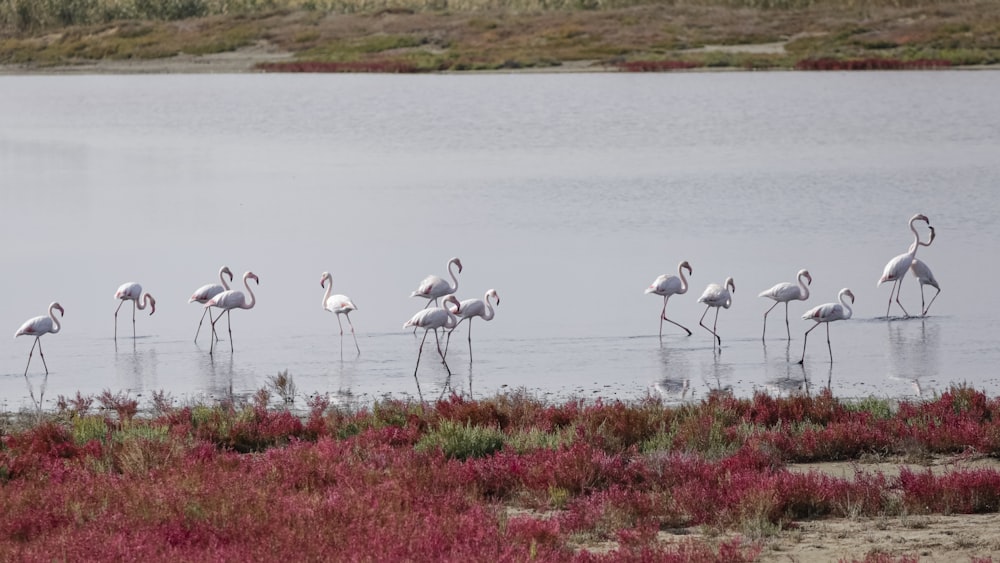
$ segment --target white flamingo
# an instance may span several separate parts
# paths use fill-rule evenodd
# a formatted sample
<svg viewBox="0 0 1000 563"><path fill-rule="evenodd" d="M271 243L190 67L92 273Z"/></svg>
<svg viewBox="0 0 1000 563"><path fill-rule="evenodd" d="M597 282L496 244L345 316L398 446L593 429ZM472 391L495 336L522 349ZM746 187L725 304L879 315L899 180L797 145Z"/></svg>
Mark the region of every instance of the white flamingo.
<svg viewBox="0 0 1000 563"><path fill-rule="evenodd" d="M918 246L921 245L918 233L914 224L917 221L923 221L929 226L929 220L924 214L915 214L909 221L909 227L914 236L914 242L910 247L907 253L896 256L887 263L881 277L877 283L877 287L886 282L893 282L886 313L888 319L894 292L896 296L896 302L903 311L906 317L910 316L902 305L899 300L899 291L901 288L901 281L910 267L915 256Z"/></svg>
<svg viewBox="0 0 1000 563"><path fill-rule="evenodd" d="M344 315L348 320L354 340L358 354L360 354L360 349L358 345L354 328L349 316L350 311L358 310L356 306L348 296L340 294L332 294L332 275L328 272L323 272L321 276L321 287L325 287L326 291L322 301L323 309L331 312L335 314L340 328L341 344L342 350L343 331L340 316ZM328 281L330 286L326 287Z"/></svg>
<svg viewBox="0 0 1000 563"><path fill-rule="evenodd" d="M411 293L411 297L422 297L428 299L426 307L429 307L433 300L434 305L438 305L438 298L455 293L458 288L458 281L456 275L452 270L452 265L456 265L460 274L463 267L459 258L455 257L448 261L446 268L453 281L451 284L439 277L434 275L427 276L420 284L417 290Z"/></svg>
<svg viewBox="0 0 1000 563"><path fill-rule="evenodd" d="M217 295L204 304L204 308L217 307L226 313L228 326L230 313L234 308L248 309L252 309L256 302L255 296L249 285L249 280L252 279L259 285L259 277L249 270L243 276L243 283L246 290L250 297L248 302L244 293L238 290L227 290ZM213 334L215 333L215 325L222 316L222 311L215 319L211 321ZM231 353L233 348L231 329L231 324L229 327L229 338L231 345ZM210 354L214 354L214 343L215 339L213 337L210 349Z"/></svg>
<svg viewBox="0 0 1000 563"><path fill-rule="evenodd" d="M25 378L27 378L27 373L36 344L45 367L46 376L48 372L40 342L40 337L45 334L55 334L60 331L61 326L55 315L55 310L60 311L60 316L64 316L64 308L57 302L53 302L48 306L48 316L38 316L30 319L23 323L15 333L15 338L23 335L34 336L35 340L31 349L25 371Z"/></svg>
<svg viewBox="0 0 1000 563"><path fill-rule="evenodd" d="M207 284L200 287L193 293L189 300L189 304L196 302L203 305L219 294L230 289L225 277L227 274L229 278L230 283L233 279L233 274L227 266L222 266L219 271L219 277L222 284ZM209 310L208 308L203 308L203 315L200 320L198 328L194 339L196 343L205 316ZM217 338L214 332L212 337Z"/></svg>
<svg viewBox="0 0 1000 563"><path fill-rule="evenodd" d="M693 335L689 329L670 319L665 316L665 310L669 297L676 294L683 294L687 292L688 288L687 280L684 275L683 270L687 269L689 276L693 273L691 267L687 261L682 261L678 266L678 275L668 274L664 274L657 277L651 285L645 290L645 294L654 294L663 296L663 306L660 316L660 324L659 335L662 339L662 323L665 320L681 328L687 332L688 336Z"/></svg>
<svg viewBox="0 0 1000 563"><path fill-rule="evenodd" d="M457 324L457 319L451 311L446 308L440 307L432 307L420 310L415 314L403 325L403 329L411 327L425 329L425 333L420 345L414 373L414 377L416 378L423 346L429 331L434 329L439 354L450 377L451 374L450 369L446 362L444 353L441 349L437 329L453 329ZM419 389L419 379L417 383Z"/></svg>
<svg viewBox="0 0 1000 563"><path fill-rule="evenodd" d="M148 292L144 293L141 284L134 282L128 282L121 285L117 290L114 297L122 301L114 312L115 322L115 340L117 343L117 315L122 305L127 301L131 301L133 305L133 313L132 317L133 329L133 340L136 336L135 329L135 309L144 310L146 306L150 306L150 316L155 312L155 299Z"/></svg>
<svg viewBox="0 0 1000 563"><path fill-rule="evenodd" d="M450 342L450 337L455 328L465 320L469 321L468 337L470 360L472 360L471 333L472 319L477 316L486 321L493 320L495 313L491 299L496 300L496 307L501 302L495 289L490 289L486 291L483 299L470 299L459 301L454 295L450 295L445 298L443 304L451 313L459 318L455 327L449 330L445 350L446 355ZM454 308L448 306L454 304Z"/></svg>
<svg viewBox="0 0 1000 563"><path fill-rule="evenodd" d="M803 269L797 273L796 279L798 284L786 282L780 283L760 293L758 297L766 297L774 300L775 302L764 314L764 323L762 335L762 340L765 340L766 330L766 322L768 314L780 303L784 303L786 312L786 331L788 340L790 340L790 332L788 316L788 303L792 300L807 300L809 296L809 290L808 285L813 281L810 273L807 270ZM803 281L803 278L808 281Z"/></svg>
<svg viewBox="0 0 1000 563"><path fill-rule="evenodd" d="M806 348L808 334L822 323L826 323L827 340L831 363L833 362L832 351L829 335L829 323L839 320L846 320L851 318L853 311L850 305L854 303L855 297L850 289L844 288L838 294L838 299L839 303L826 303L813 308L806 312L802 317L804 319L811 319L817 323L804 333L803 354L799 364L803 364ZM845 300L848 296L850 299L850 304Z"/></svg>
<svg viewBox="0 0 1000 563"><path fill-rule="evenodd" d="M712 333L715 338L713 341L713 350L717 341L721 352L721 340L716 331L719 308L724 308L728 309L732 303L732 293L736 292L734 282L731 277L727 277L723 286L716 284L709 284L697 301L708 305L699 322L701 326ZM703 324L703 320L709 309L716 308L715 321L712 329L708 329L708 327Z"/></svg>
<svg viewBox="0 0 1000 563"><path fill-rule="evenodd" d="M941 290L939 283L938 283L928 265L919 259L914 258L911 264L910 269L913 274L919 281L921 290L922 316L926 316L931 306ZM928 304L924 306L925 301L924 290L924 285L932 285L937 291ZM931 234L930 239L927 243L919 243L924 246L929 246L933 241L935 237L935 231L933 227L930 227Z"/></svg>

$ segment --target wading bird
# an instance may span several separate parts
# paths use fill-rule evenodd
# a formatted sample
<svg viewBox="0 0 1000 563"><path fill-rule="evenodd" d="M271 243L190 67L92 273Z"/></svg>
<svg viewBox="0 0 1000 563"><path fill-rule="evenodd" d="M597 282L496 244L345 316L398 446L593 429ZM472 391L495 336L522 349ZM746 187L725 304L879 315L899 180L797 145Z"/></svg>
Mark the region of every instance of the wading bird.
<svg viewBox="0 0 1000 563"><path fill-rule="evenodd" d="M349 297L341 294L332 294L332 275L328 272L323 272L321 276L321 287L327 288L322 303L323 309L331 312L335 314L340 328L341 344L341 351L342 349L343 331L340 316L344 315L348 320L354 340L358 354L360 354L360 349L358 345L354 328L349 316L350 312L358 309ZM330 286L326 287L328 281Z"/></svg>
<svg viewBox="0 0 1000 563"><path fill-rule="evenodd" d="M460 301L453 295L447 296L444 301L444 306L459 319L455 327L449 330L445 350L447 355L451 335L455 328L464 321L468 319L468 336L470 363L472 359L471 336L472 319L477 316L486 321L493 320L495 312L490 299L496 300L496 307L501 302L495 289L488 289L485 294L483 299L469 299ZM449 307L449 303L455 306Z"/></svg>
<svg viewBox="0 0 1000 563"><path fill-rule="evenodd" d="M64 308L57 302L52 302L48 308L48 316L38 316L30 319L22 324L15 334L15 338L22 335L34 336L35 340L30 352L24 375L27 379L27 373L36 344L45 367L45 374L48 375L48 371L40 341L41 336L48 333L55 334L60 331L61 326L55 315L55 310L60 311L60 316L64 316Z"/></svg>
<svg viewBox="0 0 1000 563"><path fill-rule="evenodd" d="M801 318L816 321L815 325L804 333L803 353L801 358L799 364L803 364L805 355L808 334L822 323L826 323L827 340L831 363L833 362L832 351L829 334L829 323L839 320L846 320L851 318L853 312L846 300L848 296L852 305L854 303L855 297L850 289L844 287L838 294L839 303L826 303L813 308L805 313Z"/></svg>
<svg viewBox="0 0 1000 563"><path fill-rule="evenodd" d="M920 242L919 235L914 224L917 221L923 221L929 226L929 220L924 214L915 214L909 221L909 227L915 238L907 253L896 256L887 263L881 277L877 283L877 287L886 282L893 282L887 307L886 317L888 319L894 292L896 296L896 301L906 317L910 316L899 300L899 291L901 287L901 281L910 267L914 258L919 245L926 245Z"/></svg>
<svg viewBox="0 0 1000 563"><path fill-rule="evenodd" d="M231 283L233 279L233 274L227 266L223 266L219 271L219 277L222 284L207 284L200 287L193 293L189 300L189 304L196 302L203 305L219 294L230 289L225 277L227 274ZM196 343L205 316L208 312L210 308L203 308L203 315L200 320L198 328L194 339ZM213 334L213 338L217 338L217 335Z"/></svg>
<svg viewBox="0 0 1000 563"><path fill-rule="evenodd" d="M438 305L438 298L455 293L458 288L458 281L456 275L452 270L452 265L456 265L460 274L463 267L459 258L455 257L450 259L447 264L446 268L454 283L450 284L440 277L433 275L427 276L420 284L417 290L411 293L411 297L422 297L428 300L426 307L430 307L432 300L434 305Z"/></svg>
<svg viewBox="0 0 1000 563"><path fill-rule="evenodd" d="M155 299L148 292L144 293L141 284L134 282L127 282L119 287L116 292L114 297L122 301L114 313L115 321L115 340L117 344L117 316L120 309L125 301L132 301L133 309L132 321L133 325L133 340L136 336L135 329L135 309L144 310L147 305L150 307L150 316L155 312Z"/></svg>
<svg viewBox="0 0 1000 563"><path fill-rule="evenodd" d="M913 274L919 281L921 290L922 316L926 316L931 306L941 290L939 285L928 265L919 259L914 258L911 264L910 269ZM932 285L937 291L925 308L924 285ZM920 243L921 245L928 246L932 243L935 237L934 227L930 227L931 233L930 240L926 243Z"/></svg>
<svg viewBox="0 0 1000 563"><path fill-rule="evenodd" d="M699 322L701 326L712 333L715 338L713 341L713 350L717 340L721 352L721 339L718 335L716 330L719 311L720 307L728 309L731 305L732 301L732 295L735 291L735 286L732 278L728 277L723 285L713 284L709 284L697 302L705 303L707 306ZM716 308L715 321L712 329L708 329L708 327L703 324L703 320L709 309L714 307Z"/></svg>
<svg viewBox="0 0 1000 563"><path fill-rule="evenodd" d="M216 318L211 321L213 334L215 333L215 325L222 316L222 311L226 314L229 327L229 338L231 345L231 352L234 350L232 340L231 326L229 322L230 311L236 308L247 309L252 309L256 302L254 294L249 285L249 279L253 279L259 286L259 277L249 270L243 276L243 281L246 292L250 297L248 302L245 295L242 291L236 290L227 290L217 295L204 304L204 308L216 307L222 310ZM214 344L215 340L213 337L210 349L210 354L214 354Z"/></svg>
<svg viewBox="0 0 1000 563"><path fill-rule="evenodd" d="M678 275L668 274L661 275L655 279L653 283L645 290L645 294L654 294L663 296L663 305L660 316L660 324L659 335L662 339L662 323L665 320L681 328L687 332L689 337L692 333L689 329L670 319L665 316L665 310L668 300L671 295L687 293L688 285L687 281L682 270L687 269L689 276L693 273L691 267L687 261L682 261L678 266Z"/></svg>
<svg viewBox="0 0 1000 563"><path fill-rule="evenodd" d="M786 331L788 340L790 340L790 332L788 316L788 303L792 300L807 300L809 296L808 284L811 284L812 280L811 274L807 270L803 269L796 274L797 284L786 282L780 283L760 293L758 297L766 297L774 300L775 302L764 314L764 323L762 335L762 340L765 340L766 330L766 322L768 314L780 303L784 303L786 312Z"/></svg>
<svg viewBox="0 0 1000 563"><path fill-rule="evenodd" d="M449 376L451 375L450 369L445 359L445 354L441 349L437 329L453 329L457 324L457 318L446 308L440 307L424 308L415 314L403 325L403 329L411 327L425 329L425 333L420 345L414 373L414 377L416 378L423 346L429 331L434 330L437 343L437 348L442 361L445 366ZM417 382L419 389L419 379Z"/></svg>

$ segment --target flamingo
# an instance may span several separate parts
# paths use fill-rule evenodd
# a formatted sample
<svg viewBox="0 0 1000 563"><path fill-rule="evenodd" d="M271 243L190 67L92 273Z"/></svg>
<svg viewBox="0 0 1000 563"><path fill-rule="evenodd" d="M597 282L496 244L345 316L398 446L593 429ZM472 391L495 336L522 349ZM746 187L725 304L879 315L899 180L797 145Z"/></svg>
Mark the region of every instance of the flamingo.
<svg viewBox="0 0 1000 563"><path fill-rule="evenodd" d="M114 313L115 321L115 340L117 343L117 316L120 309L125 301L132 301L133 305L133 339L135 339L135 309L144 310L146 306L150 306L150 316L155 312L155 299L148 292L144 293L141 284L134 282L128 282L121 285L117 290L114 297L122 301Z"/></svg>
<svg viewBox="0 0 1000 563"><path fill-rule="evenodd" d="M441 328L446 329L452 329L456 326L458 321L454 315L449 309L441 307L424 308L415 314L403 325L403 329L410 327L425 329L425 333L420 345L419 351L414 373L414 377L416 378L423 346L429 331L434 329L437 342L438 351L450 377L451 374L450 369L446 363L445 356L441 349L437 329ZM417 382L419 390L419 379Z"/></svg>
<svg viewBox="0 0 1000 563"><path fill-rule="evenodd" d="M645 290L645 294L654 294L663 296L663 306L660 317L660 330L659 335L662 340L662 322L665 320L681 328L687 332L688 336L693 335L689 329L670 319L665 316L665 310L669 296L677 294L683 294L687 292L688 288L687 280L684 275L683 269L687 269L689 276L693 273L691 267L687 261L682 261L678 266L678 275L667 274L661 275L655 279L653 283Z"/></svg>
<svg viewBox="0 0 1000 563"><path fill-rule="evenodd" d="M927 264L918 259L914 258L910 266L910 270L920 283L921 290L922 316L926 316L929 309L941 290L939 284ZM937 291L929 303L924 307L924 285L932 285ZM933 227L930 227L931 235L930 240L926 243L920 242L921 245L928 246L932 243L935 237L935 231Z"/></svg>
<svg viewBox="0 0 1000 563"><path fill-rule="evenodd" d="M735 293L735 286L732 277L727 277L723 286L716 284L709 284L698 301L707 305L706 309L701 318L699 324L714 335L721 352L721 340L716 331L719 308L722 307L727 309L731 306L732 300L731 292ZM712 329L708 329L708 327L703 324L703 320L708 311L712 307L716 308L715 322ZM713 341L713 350L715 346L715 341Z"/></svg>
<svg viewBox="0 0 1000 563"><path fill-rule="evenodd" d="M914 225L915 221L923 221L930 227L929 219L924 214L915 214L909 221L909 227L914 236L914 242L909 248L907 253L896 256L887 263L881 277L877 283L877 287L886 282L893 282L893 286L890 292L886 315L888 319L894 292L896 296L896 302L900 307L907 318L910 316L900 302L898 293L901 288L900 282L910 267L914 259L918 246L924 244L920 242L919 235Z"/></svg>
<svg viewBox="0 0 1000 563"><path fill-rule="evenodd" d="M801 318L814 320L816 324L805 332L804 336L803 351L802 359L798 363L803 365L808 334L822 323L826 323L828 349L829 349L831 363L833 362L832 351L829 336L829 323L839 320L846 320L851 318L853 311L845 299L849 296L852 305L856 298L850 289L844 288L838 294L838 299L839 303L826 303L813 308L805 313Z"/></svg>
<svg viewBox="0 0 1000 563"><path fill-rule="evenodd" d="M259 284L259 277L250 271L247 271L243 276L243 281L246 291L251 298L248 302L244 293L238 290L227 290L217 295L204 304L204 308L216 307L221 309L227 314L227 326L229 323L229 318L231 310L236 308L247 309L253 308L256 302L255 296L249 285L249 279L252 279ZM221 311L217 318L211 321L213 333L215 333L215 323L221 319L222 314ZM229 325L229 338L231 345L231 353L233 350L231 327ZM211 355L214 351L214 338L210 350Z"/></svg>
<svg viewBox="0 0 1000 563"><path fill-rule="evenodd" d="M349 317L349 313L358 309L350 298L344 295L340 294L331 295L332 291L332 275L328 272L323 272L321 276L321 287L325 287L326 291L322 301L323 309L331 312L335 314L340 327L341 345L343 333L342 324L340 320L340 315L344 315L348 320L355 343L358 354L360 354L360 350L356 338L355 330ZM327 282L330 282L330 287L326 287Z"/></svg>
<svg viewBox="0 0 1000 563"><path fill-rule="evenodd" d="M495 299L497 307L501 301L495 289L490 289L486 291L483 299L469 299L459 302L457 298L453 295L447 296L444 301L445 307L449 309L452 314L460 318L456 324L455 328L464 321L468 319L469 323L468 339L470 355L470 363L472 359L471 336L471 325L473 317L477 316L481 318L485 321L493 320L495 312L490 299ZM450 336L454 329L453 327L448 333L445 350L445 354L447 353ZM448 307L449 303L454 305L454 308Z"/></svg>
<svg viewBox="0 0 1000 563"><path fill-rule="evenodd" d="M230 289L225 277L228 273L230 283L233 279L233 274L227 265L220 268L219 273L221 284L207 284L200 287L193 293L189 300L189 303L197 302L203 305L220 293ZM199 326L196 332L195 341L196 343L205 316L210 309L204 307L203 316L199 322Z"/></svg>
<svg viewBox="0 0 1000 563"><path fill-rule="evenodd" d="M55 310L60 311L60 316L64 316L64 308L57 302L52 302L48 308L48 316L38 316L30 319L23 323L15 333L15 338L24 335L35 336L35 341L30 352L24 375L26 379L28 370L35 346L37 346L45 368L46 375L49 374L40 342L40 336L48 333L55 334L60 331L61 326L55 315Z"/></svg>
<svg viewBox="0 0 1000 563"><path fill-rule="evenodd" d="M417 290L411 293L411 297L422 297L428 299L426 307L429 307L432 301L438 306L438 298L455 293L458 288L458 281L454 272L452 272L452 265L456 265L458 269L458 273L461 273L463 267L459 258L455 257L449 260L446 267L448 272L454 282L450 284L440 277L433 275L427 276L420 284Z"/></svg>
<svg viewBox="0 0 1000 563"><path fill-rule="evenodd" d="M775 302L764 314L764 326L762 334L762 340L765 340L766 330L766 323L767 315L780 303L785 303L786 315L786 331L788 340L790 340L790 331L788 317L788 303L792 300L800 300L804 301L808 299L809 293L808 285L813 281L810 273L806 270L802 269L796 275L797 284L786 282L780 283L760 293L758 297L766 297L774 300ZM802 278L808 279L808 283L804 282Z"/></svg>

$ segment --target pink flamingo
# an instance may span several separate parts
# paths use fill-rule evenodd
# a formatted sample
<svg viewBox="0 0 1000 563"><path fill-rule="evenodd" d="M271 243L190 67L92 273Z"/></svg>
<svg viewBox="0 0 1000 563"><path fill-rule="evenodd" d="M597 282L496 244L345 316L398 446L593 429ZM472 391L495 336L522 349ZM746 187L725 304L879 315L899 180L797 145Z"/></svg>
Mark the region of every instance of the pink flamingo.
<svg viewBox="0 0 1000 563"><path fill-rule="evenodd" d="M698 301L707 305L706 309L699 322L702 327L710 331L718 342L719 348L721 352L721 340L716 331L719 308L724 308L728 309L732 303L732 293L736 292L734 282L731 277L727 277L723 286L716 284L709 284ZM711 307L716 307L715 322L712 329L708 329L703 323L703 319ZM715 347L715 340L713 340L713 350Z"/></svg>
<svg viewBox="0 0 1000 563"><path fill-rule="evenodd" d="M919 281L921 290L922 316L926 316L928 311L941 290L940 286L928 265L919 259L914 258L911 264L910 269L913 274ZM924 285L930 285L937 290L930 303L924 306L925 301L924 290ZM921 242L920 245L926 246L930 246L936 236L934 227L929 227L931 232L930 240L926 243Z"/></svg>
<svg viewBox="0 0 1000 563"><path fill-rule="evenodd" d="M822 323L826 323L827 340L831 363L833 362L832 351L829 335L829 324L834 321L851 319L853 312L845 298L849 297L852 305L856 298L850 289L844 288L838 294L839 303L826 303L813 308L806 312L802 317L804 319L810 319L816 322L814 326L806 331L804 335L803 352L802 358L798 363L803 365L808 334Z"/></svg>
<svg viewBox="0 0 1000 563"><path fill-rule="evenodd" d="M491 298L496 301L496 307L501 302L495 289L490 289L486 291L483 299L469 299L460 301L453 295L447 296L444 300L444 306L450 310L450 312L460 318L455 327L449 330L445 349L445 354L447 354L451 334L458 325L465 320L469 320L469 326L468 337L470 356L470 363L472 359L471 334L472 319L477 316L481 318L485 321L489 321L493 319L495 314ZM454 305L454 308L447 306L450 304Z"/></svg>
<svg viewBox="0 0 1000 563"><path fill-rule="evenodd" d="M55 334L60 331L61 326L53 311L57 310L60 312L60 316L64 316L64 308L57 302L52 302L48 308L48 316L38 316L30 319L23 323L15 333L15 338L22 335L35 336L35 340L31 349L25 371L25 378L27 378L27 373L35 346L37 346L45 368L46 375L48 375L48 371L40 341L41 336L48 333Z"/></svg>
<svg viewBox="0 0 1000 563"><path fill-rule="evenodd" d="M403 325L403 329L411 327L425 329L425 333L419 348L417 362L415 367L414 376L416 378L423 346L429 331L434 329L439 354L450 377L451 374L450 369L447 364L444 353L441 349L437 329L453 329L457 324L457 320L453 313L446 308L440 307L424 308L415 314Z"/></svg>
<svg viewBox="0 0 1000 563"><path fill-rule="evenodd" d="M132 301L133 307L133 340L136 336L135 329L135 309L144 310L146 306L150 306L150 316L155 312L155 299L148 292L144 293L141 284L134 282L128 282L121 285L117 290L114 297L122 301L114 313L115 321L115 340L117 343L117 316L120 309L125 301Z"/></svg>
<svg viewBox="0 0 1000 563"><path fill-rule="evenodd" d="M228 275L230 283L233 279L233 274L227 266L223 266L219 271L219 275L221 284L207 284L200 287L193 293L189 300L189 304L196 302L203 305L219 294L230 289L230 288L224 276ZM195 341L196 343L205 316L209 310L208 308L203 308L203 316L199 322L199 326L196 332ZM217 338L214 332L212 337Z"/></svg>
<svg viewBox="0 0 1000 563"><path fill-rule="evenodd" d="M250 297L248 302L245 295L242 291L236 290L227 290L217 295L204 304L205 308L215 307L219 308L225 312L227 316L227 326L229 322L230 311L236 308L247 309L252 309L256 301L255 296L249 285L249 279L252 279L259 284L259 277L250 271L247 271L243 276L243 281L246 291ZM221 311L217 318L211 321L213 334L215 333L215 325L221 318L222 314ZM231 325L229 325L229 338L231 345L231 353L233 350ZM214 337L210 349L210 354L214 353Z"/></svg>
<svg viewBox="0 0 1000 563"><path fill-rule="evenodd" d="M888 319L894 292L896 296L896 302L903 311L906 318L911 317L899 301L900 282L913 262L918 246L922 244L914 224L917 220L922 221L929 225L929 220L924 214L915 214L909 221L909 227L914 236L914 242L906 253L896 256L887 263L881 277L877 283L877 287L886 282L893 282L893 286L890 292L886 315Z"/></svg>
<svg viewBox="0 0 1000 563"><path fill-rule="evenodd" d="M343 331L340 316L343 314L348 320L355 343L358 354L360 354L360 349L358 345L354 328L349 316L350 312L358 309L349 297L341 294L337 294L331 295L332 291L332 275L328 272L323 272L321 276L321 287L325 287L326 291L322 302L324 310L330 311L335 314L340 327L341 345L342 350L342 341ZM330 282L330 286L326 287L326 282Z"/></svg>
<svg viewBox="0 0 1000 563"><path fill-rule="evenodd" d="M449 260L446 267L448 272L454 282L450 284L440 277L433 275L426 277L420 284L417 290L411 293L411 297L422 297L428 299L427 306L428 308L432 301L438 306L438 298L455 293L458 288L458 281L456 275L452 270L452 265L456 265L460 274L463 267L459 258L455 257Z"/></svg>
<svg viewBox="0 0 1000 563"><path fill-rule="evenodd" d="M792 300L807 300L809 296L808 284L811 284L812 280L811 274L807 270L803 269L797 273L797 284L787 282L779 283L767 290L760 293L758 297L766 297L774 300L775 302L764 314L764 325L762 335L762 340L765 340L766 330L766 323L767 315L780 303L784 302L786 313L786 331L788 340L790 340L790 331L788 317L788 303ZM809 283L803 281L804 277Z"/></svg>
<svg viewBox="0 0 1000 563"><path fill-rule="evenodd" d="M662 340L662 323L665 320L681 328L686 331L688 336L693 335L689 329L670 319L665 316L665 310L669 297L676 294L683 294L687 292L688 288L687 280L684 275L683 270L687 269L689 276L693 273L691 267L687 261L682 261L678 266L678 275L667 274L661 275L655 279L653 283L645 290L645 294L654 294L663 296L663 307L661 311L659 335Z"/></svg>

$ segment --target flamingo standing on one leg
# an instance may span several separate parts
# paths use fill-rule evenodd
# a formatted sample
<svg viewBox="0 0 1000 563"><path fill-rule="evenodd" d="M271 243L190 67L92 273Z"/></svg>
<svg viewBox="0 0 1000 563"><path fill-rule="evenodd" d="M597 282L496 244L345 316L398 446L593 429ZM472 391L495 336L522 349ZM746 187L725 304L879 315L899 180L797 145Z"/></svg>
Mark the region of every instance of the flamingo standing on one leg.
<svg viewBox="0 0 1000 563"><path fill-rule="evenodd" d="M155 299L148 292L144 293L141 284L134 282L128 282L121 285L117 290L114 297L122 301L114 313L115 321L115 340L117 344L117 315L121 307L125 301L132 301L133 307L133 340L136 336L135 329L135 309L144 310L147 305L150 307L150 316L155 312Z"/></svg>
<svg viewBox="0 0 1000 563"><path fill-rule="evenodd" d="M207 284L200 287L193 293L189 300L189 303L197 302L203 305L219 294L230 289L230 288L224 276L228 275L230 283L233 279L233 274L227 266L223 266L219 271L219 275L221 284ZM199 322L199 325L194 339L196 343L205 316L209 310L208 308L203 308L203 315ZM212 337L217 338L214 332Z"/></svg>
<svg viewBox="0 0 1000 563"><path fill-rule="evenodd" d="M919 245L924 245L920 242L919 235L914 224L917 221L923 221L930 226L929 220L924 214L915 214L909 221L909 227L914 236L914 242L910 247L907 253L896 256L887 263L881 277L877 283L877 287L886 282L893 282L893 286L890 292L889 301L887 307L886 318L889 318L889 313L893 299L893 292L896 296L896 302L903 311L906 317L910 316L902 305L899 300L899 291L901 288L901 281L910 267L914 258Z"/></svg>
<svg viewBox="0 0 1000 563"><path fill-rule="evenodd" d="M424 343L430 330L434 330L439 354L445 366L449 376L451 375L450 369L445 359L445 354L441 350L439 338L437 330L440 328L447 329L453 329L457 324L457 320L453 313L446 308L438 307L426 308L419 311L409 320L403 325L403 329L411 327L425 329L425 333L420 345L414 375L419 390L419 381L417 378L417 373Z"/></svg>
<svg viewBox="0 0 1000 563"><path fill-rule="evenodd" d="M784 302L786 313L786 331L788 340L790 340L790 330L788 318L788 303L792 300L807 300L809 296L808 284L811 284L812 280L811 274L806 270L802 269L796 275L797 284L787 282L779 283L767 290L760 293L758 297L766 297L774 300L775 302L764 314L764 323L762 335L762 340L765 340L766 330L766 323L767 315L780 303ZM803 282L804 277L809 282Z"/></svg>
<svg viewBox="0 0 1000 563"><path fill-rule="evenodd" d="M40 412L49 372L44 357L40 341L41 336L48 333L57 334L62 327L55 315L55 310L60 311L60 316L64 316L64 308L57 302L52 302L48 309L48 316L40 316L32 318L22 324L15 333L15 338L22 335L36 336L30 351L24 374L32 400L37 406ZM34 349L36 344L45 369L45 379L41 386L39 400L35 401L33 387L27 375Z"/></svg>
<svg viewBox="0 0 1000 563"><path fill-rule="evenodd" d="M707 287L698 301L707 305L706 309L699 322L701 326L712 333L715 338L713 341L713 350L717 339L720 352L721 350L721 340L716 331L718 315L720 307L728 309L731 305L732 301L732 297L731 292L735 293L735 286L732 278L728 277L723 285L711 284ZM703 319L711 307L716 307L715 321L711 330L703 324Z"/></svg>
<svg viewBox="0 0 1000 563"><path fill-rule="evenodd" d="M838 294L839 303L826 303L813 308L805 313L801 318L814 320L816 324L804 333L803 354L799 364L803 364L806 348L808 334L822 323L826 323L827 340L831 363L833 362L832 351L829 335L829 324L834 321L850 319L853 313L850 304L854 304L855 296L849 288L843 288ZM848 296L851 300L849 305L846 300Z"/></svg>
<svg viewBox="0 0 1000 563"><path fill-rule="evenodd" d="M497 307L501 301L495 289L490 289L486 291L483 299L469 299L459 302L457 298L452 295L447 296L444 301L444 306L450 310L450 312L460 318L456 324L455 328L449 330L446 342L445 354L447 354L451 334L458 325L465 320L469 321L468 341L469 343L470 363L472 359L471 334L472 319L477 316L481 318L485 321L489 321L494 318L495 312L490 299L495 299ZM455 307L448 307L449 303Z"/></svg>
<svg viewBox="0 0 1000 563"><path fill-rule="evenodd" d="M335 314L340 328L341 344L342 351L342 343L343 331L340 316L343 314L348 320L355 343L358 354L360 354L360 349L358 345L354 328L349 316L350 312L358 309L349 297L341 294L337 294L331 295L332 291L332 275L328 272L323 272L321 276L321 287L325 287L326 291L322 302L324 310L330 311ZM330 282L330 286L326 287L326 282Z"/></svg>
<svg viewBox="0 0 1000 563"><path fill-rule="evenodd" d="M922 316L926 316L931 306L941 290L939 285L928 265L919 259L914 258L911 264L910 269L913 274L919 281L921 290ZM932 285L937 291L925 308L924 285ZM936 236L934 227L929 227L931 232L930 240L926 243L918 243L924 246L930 246Z"/></svg>
<svg viewBox="0 0 1000 563"><path fill-rule="evenodd" d="M438 298L455 293L458 288L458 281L456 275L452 270L452 264L458 267L458 274L462 272L463 267L459 258L455 257L449 260L447 264L447 270L453 281L454 282L450 284L440 277L433 275L427 276L420 284L417 290L411 293L411 297L421 297L429 299L425 308L430 306L433 300L434 305L438 305Z"/></svg>
<svg viewBox="0 0 1000 563"><path fill-rule="evenodd" d="M682 261L678 266L678 275L667 274L661 275L655 279L653 283L645 290L646 294L654 294L663 296L663 306L660 316L660 324L659 335L662 340L662 323L665 320L681 328L687 332L688 336L693 335L689 329L670 319L665 316L665 310L669 297L676 294L683 294L687 292L688 288L687 280L684 275L683 270L687 269L689 276L693 273L691 267L687 261Z"/></svg>
<svg viewBox="0 0 1000 563"><path fill-rule="evenodd" d="M252 279L259 284L259 277L250 271L247 271L243 276L243 281L246 292L250 297L248 302L245 295L242 291L236 290L227 290L217 295L204 304L205 308L215 307L219 308L225 312L227 316L227 324L229 324L229 318L231 311L236 308L247 309L252 309L256 302L255 296L249 285L249 280ZM213 334L215 333L215 325L221 318L222 312L211 322L212 326ZM232 340L231 325L229 327L229 338L231 345L231 352L234 351ZM210 349L210 354L214 354L214 337Z"/></svg>

